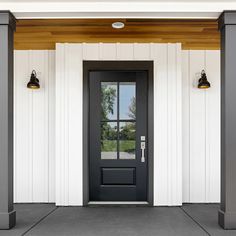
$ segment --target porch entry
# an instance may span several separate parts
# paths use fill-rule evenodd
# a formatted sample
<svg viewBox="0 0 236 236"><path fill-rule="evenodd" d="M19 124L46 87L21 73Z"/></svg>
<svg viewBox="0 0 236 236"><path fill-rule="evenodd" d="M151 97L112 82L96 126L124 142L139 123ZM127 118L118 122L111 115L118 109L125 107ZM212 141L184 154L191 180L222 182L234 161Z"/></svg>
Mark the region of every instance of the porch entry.
<svg viewBox="0 0 236 236"><path fill-rule="evenodd" d="M89 201L147 201L148 199L148 139L147 129L148 111L147 107L148 101L148 71L134 70L113 70L109 71L103 70L94 70L89 72L89 154Z"/></svg>

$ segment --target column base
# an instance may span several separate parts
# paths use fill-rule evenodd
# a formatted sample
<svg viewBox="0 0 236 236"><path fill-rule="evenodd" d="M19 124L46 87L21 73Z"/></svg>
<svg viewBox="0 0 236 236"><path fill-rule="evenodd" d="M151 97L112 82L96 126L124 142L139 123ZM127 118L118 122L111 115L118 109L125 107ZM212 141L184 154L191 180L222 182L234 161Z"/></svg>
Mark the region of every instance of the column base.
<svg viewBox="0 0 236 236"><path fill-rule="evenodd" d="M221 210L219 210L218 215L218 222L220 226L224 229L236 229L236 212L224 212Z"/></svg>
<svg viewBox="0 0 236 236"><path fill-rule="evenodd" d="M16 212L14 211L7 213L0 213L0 230L5 230L10 229L15 226L16 222Z"/></svg>

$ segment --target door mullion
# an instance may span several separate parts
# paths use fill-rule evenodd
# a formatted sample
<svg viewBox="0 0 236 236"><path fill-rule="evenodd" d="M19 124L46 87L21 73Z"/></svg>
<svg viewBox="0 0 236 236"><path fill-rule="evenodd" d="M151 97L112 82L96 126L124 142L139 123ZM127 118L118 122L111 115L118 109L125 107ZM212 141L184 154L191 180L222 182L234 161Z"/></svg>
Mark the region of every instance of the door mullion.
<svg viewBox="0 0 236 236"><path fill-rule="evenodd" d="M120 139L120 121L119 123L120 115L120 108L119 110L120 104L120 84L121 83L117 82L117 159L120 159L119 145Z"/></svg>

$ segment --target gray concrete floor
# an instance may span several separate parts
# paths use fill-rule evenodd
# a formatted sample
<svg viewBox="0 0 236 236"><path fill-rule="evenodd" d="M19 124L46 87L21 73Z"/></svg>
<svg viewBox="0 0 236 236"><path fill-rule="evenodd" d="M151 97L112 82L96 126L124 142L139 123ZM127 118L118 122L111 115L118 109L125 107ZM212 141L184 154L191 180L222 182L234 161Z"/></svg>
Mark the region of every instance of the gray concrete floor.
<svg viewBox="0 0 236 236"><path fill-rule="evenodd" d="M107 236L182 236L192 236L211 235L217 236L222 235L231 236L236 236L236 231L229 230L225 231L220 228L217 223L217 213L219 206L218 204L186 204L181 207L136 207L132 206L128 207L109 206L103 207L99 206L95 207L56 207L52 204L16 204L15 208L17 212L17 224L15 228L10 230L0 230L0 235L7 236L23 235L30 236Z"/></svg>

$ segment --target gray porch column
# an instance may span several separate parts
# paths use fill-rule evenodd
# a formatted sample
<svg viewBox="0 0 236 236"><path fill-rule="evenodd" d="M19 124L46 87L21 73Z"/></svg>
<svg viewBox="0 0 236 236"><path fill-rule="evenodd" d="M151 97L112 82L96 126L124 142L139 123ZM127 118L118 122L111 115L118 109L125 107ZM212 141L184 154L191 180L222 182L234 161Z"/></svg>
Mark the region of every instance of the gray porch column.
<svg viewBox="0 0 236 236"><path fill-rule="evenodd" d="M15 224L15 212L13 208L13 36L15 28L15 19L13 15L8 11L0 11L0 229L7 229L12 228Z"/></svg>
<svg viewBox="0 0 236 236"><path fill-rule="evenodd" d="M219 18L219 28L221 32L221 204L219 212L219 224L225 229L236 229L236 11L224 11Z"/></svg>

